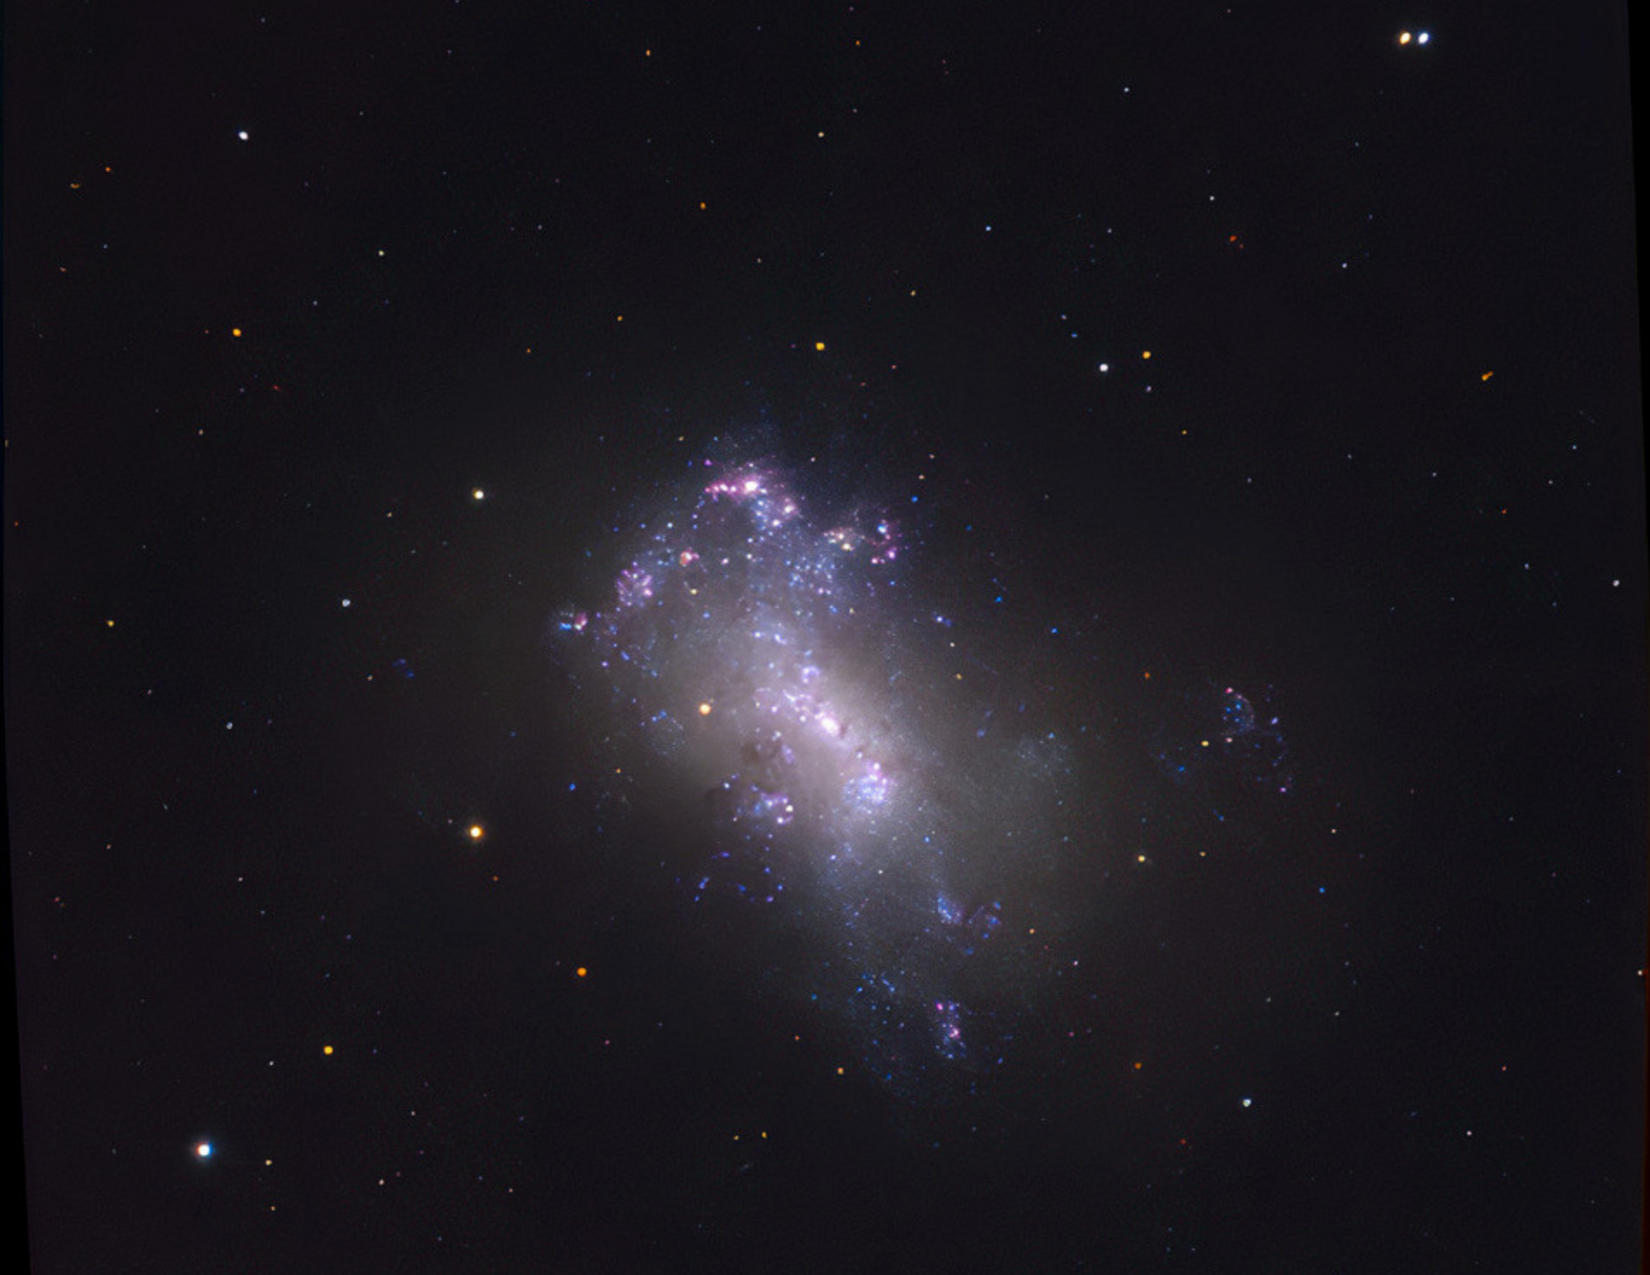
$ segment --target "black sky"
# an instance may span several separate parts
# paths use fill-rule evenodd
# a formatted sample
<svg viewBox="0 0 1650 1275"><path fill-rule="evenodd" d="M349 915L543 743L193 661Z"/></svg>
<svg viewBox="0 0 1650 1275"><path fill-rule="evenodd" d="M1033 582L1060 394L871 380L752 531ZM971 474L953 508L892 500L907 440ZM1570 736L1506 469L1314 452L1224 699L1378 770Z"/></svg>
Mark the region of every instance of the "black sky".
<svg viewBox="0 0 1650 1275"><path fill-rule="evenodd" d="M8 5L5 35L5 715L28 1235L34 1270L1448 1270L1628 1270L1640 1256L1644 1113L1647 547L1625 6L992 5L402 5ZM645 793L622 819L588 795L595 762L545 630L560 608L604 598L622 539L691 459L746 448L777 461L818 508L924 500L910 548L960 612L1083 633L1064 721L1104 729L1115 768L1096 784L1096 856L1151 850L1157 876L1116 875L1086 921L1081 955L1108 963L1103 1013L1056 990L1027 1027L1036 1063L939 1102L836 1067L851 1046L767 984L809 953L784 933L688 904L649 866L658 841L685 835ZM1200 707L1232 683L1279 715L1293 790L1282 804L1166 775Z"/></svg>

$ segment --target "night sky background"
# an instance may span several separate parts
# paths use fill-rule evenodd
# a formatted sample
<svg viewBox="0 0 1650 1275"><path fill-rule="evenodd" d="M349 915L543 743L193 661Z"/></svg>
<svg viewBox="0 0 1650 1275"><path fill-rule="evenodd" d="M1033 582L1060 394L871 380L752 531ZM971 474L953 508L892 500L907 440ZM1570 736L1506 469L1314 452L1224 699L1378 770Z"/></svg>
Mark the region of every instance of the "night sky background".
<svg viewBox="0 0 1650 1275"><path fill-rule="evenodd" d="M1625 5L972 4L40 4L5 11L5 734L29 1247L35 1272L358 1270L1630 1271L1639 1265L1645 1112L1646 536ZM789 928L761 906L683 888L709 833L660 770L620 786L609 772L617 713L559 637L556 617L607 606L642 523L705 482L705 462L767 465L812 512L902 520L898 602L946 616L988 698L1034 712L1073 749L1052 887L1062 915L1023 991L976 1018L1014 1037L996 1054L883 1066L850 1012L794 994L836 951L824 913ZM895 644L907 717L950 722L938 658ZM970 800L1038 828L1019 780L967 771ZM1002 932L964 959L988 970L1042 918L1003 904ZM1210 747L1241 691L1258 734Z"/></svg>

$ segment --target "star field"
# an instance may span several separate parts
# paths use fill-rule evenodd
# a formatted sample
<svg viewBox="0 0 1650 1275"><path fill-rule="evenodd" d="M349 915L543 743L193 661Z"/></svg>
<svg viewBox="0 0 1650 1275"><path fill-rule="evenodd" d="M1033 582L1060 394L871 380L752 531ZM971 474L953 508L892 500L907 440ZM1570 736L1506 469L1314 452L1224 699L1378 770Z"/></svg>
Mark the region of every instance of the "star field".
<svg viewBox="0 0 1650 1275"><path fill-rule="evenodd" d="M1627 1270L1640 1240L1644 1113L1646 551L1625 10L1286 12L1231 5L654 11L623 4L544 11L461 2L393 9L223 6L158 15L36 5L7 10L5 563L6 755L30 1269L917 1270Z"/></svg>

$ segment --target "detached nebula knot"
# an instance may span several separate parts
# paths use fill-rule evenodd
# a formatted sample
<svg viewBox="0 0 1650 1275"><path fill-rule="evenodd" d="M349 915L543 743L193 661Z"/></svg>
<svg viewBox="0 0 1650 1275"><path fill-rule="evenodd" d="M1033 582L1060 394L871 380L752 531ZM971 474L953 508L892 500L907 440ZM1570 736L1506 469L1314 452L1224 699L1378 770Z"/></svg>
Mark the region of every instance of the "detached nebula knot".
<svg viewBox="0 0 1650 1275"><path fill-rule="evenodd" d="M571 681L572 730L602 806L602 835L633 847L634 869L660 874L715 961L751 961L752 984L817 1021L861 1071L920 1101L975 1086L1000 1069L1048 1064L1050 1001L1094 1007L1100 972L1084 963L1115 868L1139 859L1140 785L1120 782L1098 696L1094 642L1038 605L1020 558L977 543L972 525L941 533L930 520L910 529L885 511L822 517L775 466L704 464L664 490L590 557L612 573L605 599L555 617L551 642ZM1213 698L1211 722L1234 736L1249 703Z"/></svg>

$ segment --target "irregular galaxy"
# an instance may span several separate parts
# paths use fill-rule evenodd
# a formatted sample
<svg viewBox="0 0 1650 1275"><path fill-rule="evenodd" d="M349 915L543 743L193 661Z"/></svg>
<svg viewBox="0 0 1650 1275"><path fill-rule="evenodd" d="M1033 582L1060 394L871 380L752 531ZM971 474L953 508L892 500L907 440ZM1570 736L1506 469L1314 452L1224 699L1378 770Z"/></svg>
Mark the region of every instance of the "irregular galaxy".
<svg viewBox="0 0 1650 1275"><path fill-rule="evenodd" d="M1079 792L1091 798L1102 777L1079 772L1080 739L1068 740L1049 712L1063 689L1049 684L1013 686L994 669L1030 666L1031 651L1005 651L1005 639L933 608L937 572L887 515L841 521L819 517L772 466L704 464L641 525L615 566L611 595L603 605L558 616L556 644L576 684L575 698L615 803L640 807L677 834L661 856L687 904L716 912L734 901L764 914L763 924L803 937L798 959L776 975L783 993L818 1007L841 1026L863 1068L907 1088L945 1068L993 1069L1012 1057L1016 1025L1050 959L1050 939L1084 915L1098 860L1093 820L1085 843Z"/></svg>

